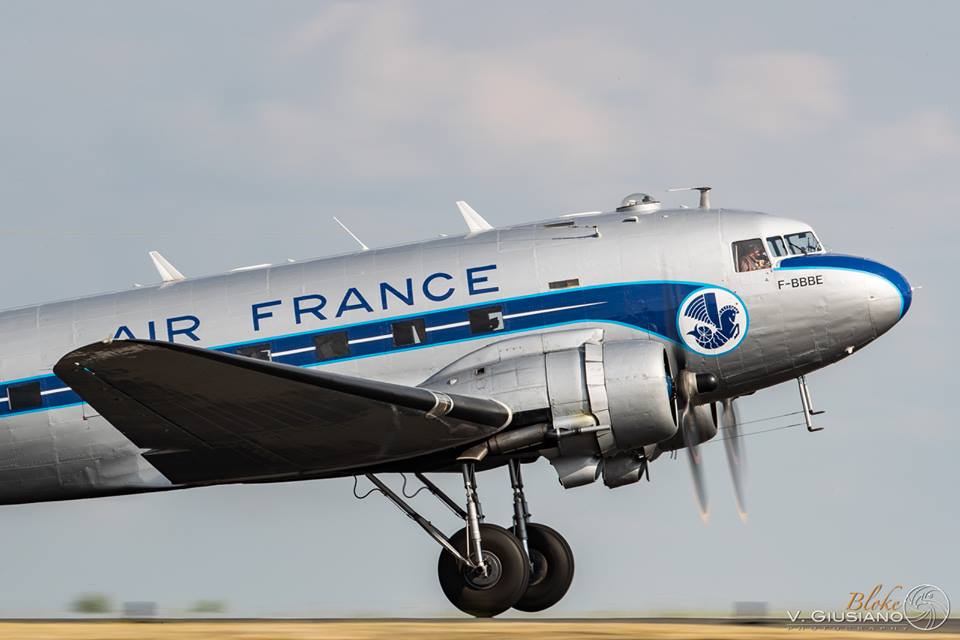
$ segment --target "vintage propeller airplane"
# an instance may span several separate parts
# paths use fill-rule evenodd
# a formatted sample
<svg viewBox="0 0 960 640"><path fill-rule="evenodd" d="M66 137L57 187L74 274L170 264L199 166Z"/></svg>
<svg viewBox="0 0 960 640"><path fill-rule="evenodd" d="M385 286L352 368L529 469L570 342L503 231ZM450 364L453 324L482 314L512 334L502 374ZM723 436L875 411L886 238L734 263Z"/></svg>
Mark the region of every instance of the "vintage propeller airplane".
<svg viewBox="0 0 960 640"><path fill-rule="evenodd" d="M667 210L647 194L632 194L614 212L578 214L530 224L495 229L465 203L458 203L470 233L387 248L277 266L261 265L211 277L186 278L161 255L150 253L164 282L155 286L11 310L0 313L0 421L0 502L8 504L134 493L238 482L275 482L363 475L441 545L438 570L442 590L456 607L475 616L494 616L510 608L538 612L560 601L571 583L575 564L568 543L552 528L530 521L520 466L545 456L565 489L602 480L611 489L635 483L662 453L687 449L701 512L707 511L699 445L717 435L719 413L740 512L745 514L736 398L782 382L798 380L805 422L814 431L804 375L849 356L889 330L909 310L913 292L901 273L869 259L826 252L812 229L802 222L753 212L710 208L708 187L700 187L700 208ZM389 472L411 472L465 524L448 538L376 475ZM515 498L512 529L483 522L476 471L508 468ZM462 505L445 494L424 474L439 471L461 473L466 494Z"/></svg>

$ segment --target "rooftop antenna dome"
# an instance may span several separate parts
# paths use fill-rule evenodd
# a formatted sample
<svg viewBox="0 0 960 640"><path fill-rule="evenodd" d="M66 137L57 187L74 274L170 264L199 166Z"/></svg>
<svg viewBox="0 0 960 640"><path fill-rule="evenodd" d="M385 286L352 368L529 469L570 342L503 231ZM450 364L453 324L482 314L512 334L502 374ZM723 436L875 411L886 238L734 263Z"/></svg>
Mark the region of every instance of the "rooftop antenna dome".
<svg viewBox="0 0 960 640"><path fill-rule="evenodd" d="M623 213L637 213L646 214L655 212L661 208L661 203L648 194L639 193L633 193L625 197L615 211Z"/></svg>

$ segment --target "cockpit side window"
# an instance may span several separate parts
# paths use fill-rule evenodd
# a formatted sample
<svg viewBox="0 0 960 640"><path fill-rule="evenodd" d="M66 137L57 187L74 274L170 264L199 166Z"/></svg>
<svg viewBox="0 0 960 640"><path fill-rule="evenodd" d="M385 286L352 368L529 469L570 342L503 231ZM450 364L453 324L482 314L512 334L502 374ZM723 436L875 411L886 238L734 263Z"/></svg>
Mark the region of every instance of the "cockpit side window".
<svg viewBox="0 0 960 640"><path fill-rule="evenodd" d="M767 254L764 248L763 241L759 238L734 242L732 246L734 262L738 272L744 272L770 268L771 264Z"/></svg>
<svg viewBox="0 0 960 640"><path fill-rule="evenodd" d="M774 257L782 257L787 255L787 251L784 239L780 236L767 237L767 243L770 253Z"/></svg>
<svg viewBox="0 0 960 640"><path fill-rule="evenodd" d="M803 255L822 251L822 248L817 239L811 231L798 232L800 233L789 234L785 236L787 246L791 254L798 255Z"/></svg>

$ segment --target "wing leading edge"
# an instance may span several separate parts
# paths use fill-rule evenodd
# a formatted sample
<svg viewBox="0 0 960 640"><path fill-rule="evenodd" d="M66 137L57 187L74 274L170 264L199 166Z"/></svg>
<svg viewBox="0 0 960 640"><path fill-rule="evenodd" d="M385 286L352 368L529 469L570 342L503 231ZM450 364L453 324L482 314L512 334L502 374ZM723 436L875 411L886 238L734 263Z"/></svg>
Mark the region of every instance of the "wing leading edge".
<svg viewBox="0 0 960 640"><path fill-rule="evenodd" d="M175 484L186 484L291 477L340 471L410 458L480 441L507 426L513 417L508 407L492 399L444 394L423 389L263 361L179 344L139 340L89 344L64 356L54 368L54 373L143 451L146 458Z"/></svg>

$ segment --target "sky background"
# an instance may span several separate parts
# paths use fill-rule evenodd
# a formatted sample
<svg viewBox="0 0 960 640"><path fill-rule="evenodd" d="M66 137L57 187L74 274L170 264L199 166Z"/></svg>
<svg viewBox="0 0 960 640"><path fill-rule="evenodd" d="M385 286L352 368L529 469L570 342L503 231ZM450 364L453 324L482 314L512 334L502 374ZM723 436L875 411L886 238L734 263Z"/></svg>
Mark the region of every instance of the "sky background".
<svg viewBox="0 0 960 640"><path fill-rule="evenodd" d="M548 614L730 610L733 601L764 600L774 609L844 608L850 593L878 584L938 584L960 605L956 408L958 179L960 164L959 4L946 2L514 3L0 2L0 241L3 307L122 288L158 280L145 252L157 248L188 276L347 251L354 245L329 219L337 214L372 248L463 231L453 201L464 198L496 226L615 206L626 193L646 190L670 204L695 204L696 194L664 194L668 187L711 184L714 206L748 208L803 219L831 250L868 256L896 267L921 289L904 321L861 354L808 378L824 432L788 429L747 438L749 524L738 521L722 444L704 446L713 518L703 526L696 511L685 458L654 462L651 482L608 491L602 484L564 491L545 460L525 471L532 513L567 536L577 557L576 579L565 599ZM104 592L118 601L151 600L171 614L202 598L224 599L235 615L454 615L436 583L437 546L379 495L357 503L349 479L248 487L240 486L0 509L0 616L62 613L78 592ZM784 385L744 400L743 421L798 410L795 385ZM505 471L481 475L482 504L492 522L508 523L512 505ZM457 523L423 494L414 502L450 532ZM442 480L460 498L459 479ZM747 425L748 432L784 423Z"/></svg>

